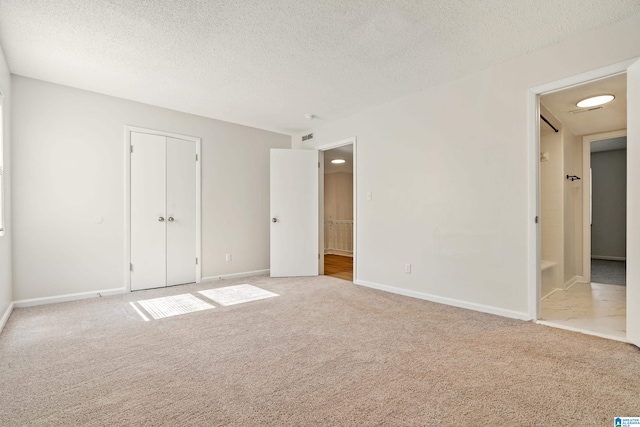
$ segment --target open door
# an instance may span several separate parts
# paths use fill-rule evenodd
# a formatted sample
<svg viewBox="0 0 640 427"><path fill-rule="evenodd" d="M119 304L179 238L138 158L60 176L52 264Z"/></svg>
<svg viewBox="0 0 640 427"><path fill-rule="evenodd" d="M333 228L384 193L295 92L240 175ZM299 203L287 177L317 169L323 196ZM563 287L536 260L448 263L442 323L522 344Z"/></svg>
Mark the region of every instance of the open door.
<svg viewBox="0 0 640 427"><path fill-rule="evenodd" d="M318 152L314 150L271 149L270 168L270 200L271 222L270 247L270 277L311 276L318 276L319 243L318 230Z"/></svg>
<svg viewBox="0 0 640 427"><path fill-rule="evenodd" d="M627 69L627 183L627 216L628 220L627 231L627 340L640 348L640 221L636 221L640 216L640 188L637 184L640 180L640 61L637 61Z"/></svg>

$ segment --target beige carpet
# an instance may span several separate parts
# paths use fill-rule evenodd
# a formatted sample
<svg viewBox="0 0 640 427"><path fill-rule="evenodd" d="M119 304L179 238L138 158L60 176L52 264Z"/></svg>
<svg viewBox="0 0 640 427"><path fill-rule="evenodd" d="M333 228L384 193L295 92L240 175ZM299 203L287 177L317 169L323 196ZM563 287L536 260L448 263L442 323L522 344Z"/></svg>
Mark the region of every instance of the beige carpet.
<svg viewBox="0 0 640 427"><path fill-rule="evenodd" d="M0 338L0 426L47 425L206 425L410 425L611 426L615 416L640 416L640 350L631 345L367 289L335 278L277 279L260 277L193 285L15 310ZM128 302L183 293L243 283L248 283L276 293L280 297L213 309L144 322Z"/></svg>

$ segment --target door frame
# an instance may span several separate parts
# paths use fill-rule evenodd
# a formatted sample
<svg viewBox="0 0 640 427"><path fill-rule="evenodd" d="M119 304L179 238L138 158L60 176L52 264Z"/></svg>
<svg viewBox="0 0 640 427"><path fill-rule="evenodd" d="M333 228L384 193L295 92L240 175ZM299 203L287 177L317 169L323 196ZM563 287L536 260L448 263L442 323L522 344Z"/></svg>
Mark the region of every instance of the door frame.
<svg viewBox="0 0 640 427"><path fill-rule="evenodd" d="M590 171L591 163L591 155L590 150L592 142L618 137L627 136L627 129L583 136L583 157L582 159L584 180L583 189L583 245L583 277L587 283L591 283L591 240L590 213L591 195L590 191L591 187L591 178L589 174L589 185L586 185L587 171Z"/></svg>
<svg viewBox="0 0 640 427"><path fill-rule="evenodd" d="M555 92L621 74L626 72L627 68L639 59L635 58L555 81L531 88L528 92L528 182L528 231L528 313L531 320L536 321L540 319L541 275L540 269L541 255L541 227L534 220L540 216L540 187L539 183L540 151L540 112L539 99L541 95Z"/></svg>
<svg viewBox="0 0 640 427"><path fill-rule="evenodd" d="M347 138L330 143L320 145L315 147L318 152L323 154L319 156L320 160L319 165L319 188L318 192L319 202L319 254L318 269L319 275L324 275L324 152L331 149L353 144L353 163L352 167L353 183L353 235L352 239L353 243L353 281L357 281L357 259L358 255L357 248L357 213L358 209L357 196L357 136Z"/></svg>
<svg viewBox="0 0 640 427"><path fill-rule="evenodd" d="M124 250L125 255L123 264L125 287L126 292L131 292L131 273L130 269L131 259L131 148L131 133L134 132L169 137L194 142L196 155L195 167L196 179L195 187L196 195L196 244L195 251L197 261L195 265L195 283L200 283L201 279L201 266L202 262L201 251L201 138L152 129L133 126L125 125L124 130L125 135L124 140L124 161L125 165L124 218L125 239Z"/></svg>

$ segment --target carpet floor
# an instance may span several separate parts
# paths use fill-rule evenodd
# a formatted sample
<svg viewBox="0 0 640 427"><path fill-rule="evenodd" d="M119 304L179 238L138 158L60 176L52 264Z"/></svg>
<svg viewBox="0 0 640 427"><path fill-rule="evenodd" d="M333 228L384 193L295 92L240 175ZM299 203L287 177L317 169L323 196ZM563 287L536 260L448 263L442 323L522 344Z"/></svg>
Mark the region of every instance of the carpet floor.
<svg viewBox="0 0 640 427"><path fill-rule="evenodd" d="M599 260L597 259L591 259L591 281L597 283L621 285L626 285L626 261Z"/></svg>
<svg viewBox="0 0 640 427"><path fill-rule="evenodd" d="M640 416L640 350L632 345L506 318L465 310L365 288L331 277L273 279L257 277L189 285L15 310L0 337L0 426L145 425L159 426L270 425L400 425L433 426L456 425L563 426L575 425L609 426L616 416ZM196 291L245 283L257 286L280 296L226 307L210 302L216 308L145 322L131 305L133 301L188 293L198 296Z"/></svg>

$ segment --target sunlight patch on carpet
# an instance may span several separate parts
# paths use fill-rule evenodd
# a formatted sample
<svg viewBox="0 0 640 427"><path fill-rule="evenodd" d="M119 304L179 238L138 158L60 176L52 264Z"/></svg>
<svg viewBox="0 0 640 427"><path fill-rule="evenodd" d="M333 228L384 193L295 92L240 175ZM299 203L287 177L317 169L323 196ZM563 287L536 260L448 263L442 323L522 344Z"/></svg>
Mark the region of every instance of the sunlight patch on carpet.
<svg viewBox="0 0 640 427"><path fill-rule="evenodd" d="M139 305L155 319L159 319L172 316L210 309L215 307L191 294L182 294L180 295L170 296L138 301Z"/></svg>
<svg viewBox="0 0 640 427"><path fill-rule="evenodd" d="M133 303L135 302L130 302L130 304L133 308L140 316L144 321L149 321L150 319Z"/></svg>
<svg viewBox="0 0 640 427"><path fill-rule="evenodd" d="M265 290L261 288L246 284L238 285L201 291L197 291L207 298L223 306L228 306L248 302L274 297L279 296L278 294Z"/></svg>

